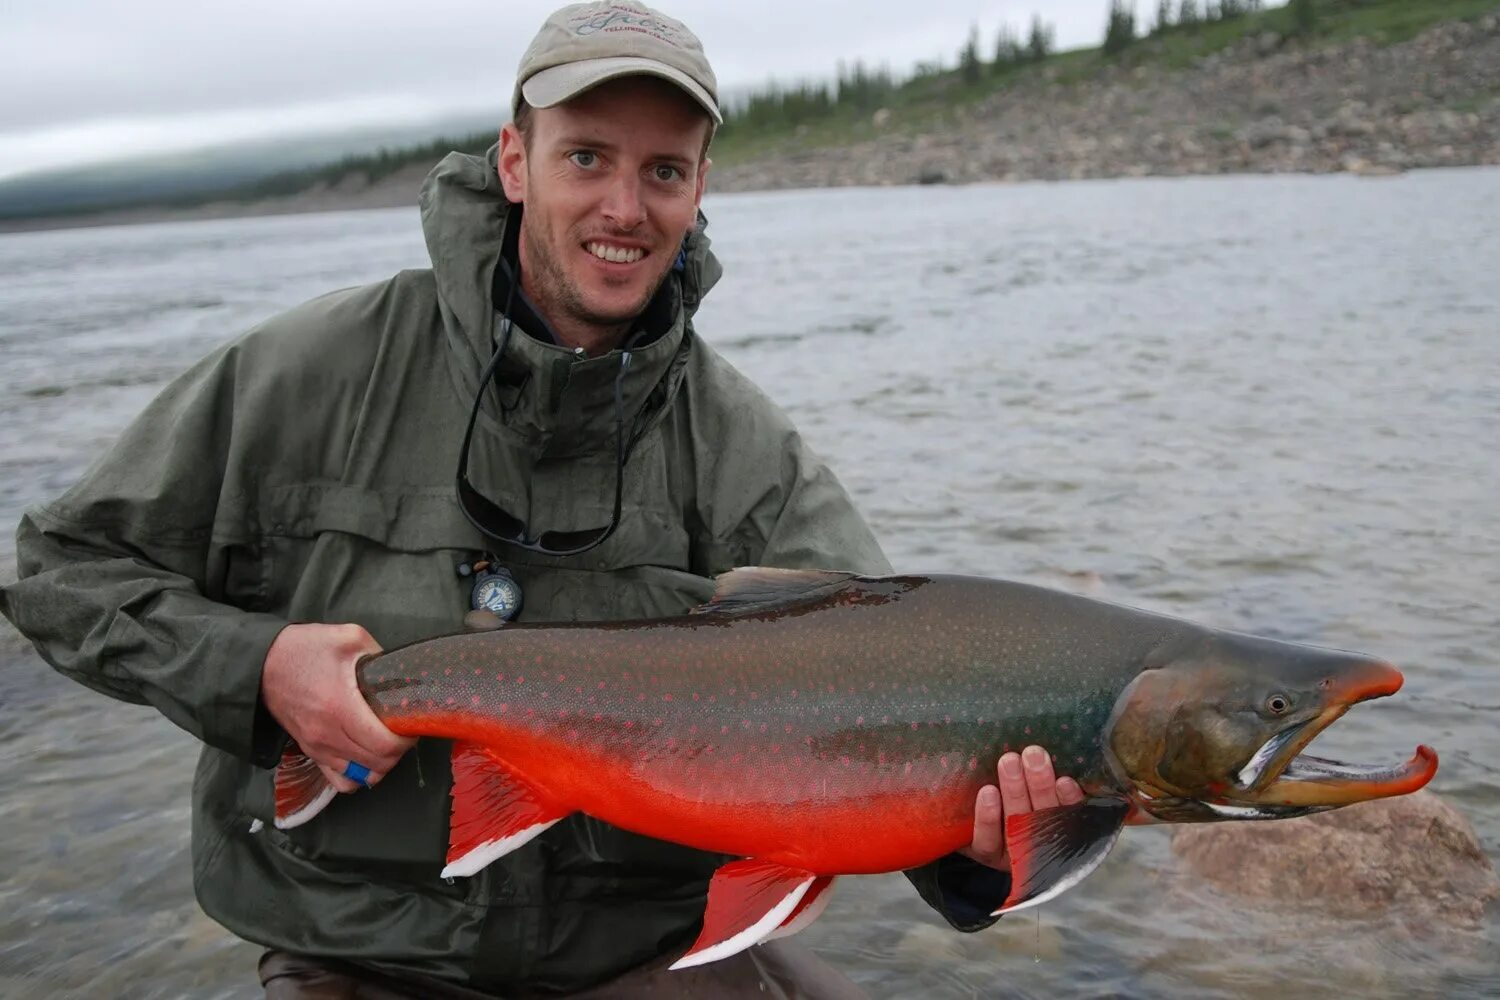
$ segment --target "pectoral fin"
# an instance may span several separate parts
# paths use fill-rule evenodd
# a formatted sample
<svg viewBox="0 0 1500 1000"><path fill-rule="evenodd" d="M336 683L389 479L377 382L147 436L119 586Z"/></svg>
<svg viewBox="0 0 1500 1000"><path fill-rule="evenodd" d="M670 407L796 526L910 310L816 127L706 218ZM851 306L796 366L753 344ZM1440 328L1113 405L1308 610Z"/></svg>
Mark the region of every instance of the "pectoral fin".
<svg viewBox="0 0 1500 1000"><path fill-rule="evenodd" d="M674 970L691 967L731 956L764 940L789 918L818 878L814 873L769 862L747 859L728 863L716 871L709 885L703 929L694 945L669 968Z"/></svg>
<svg viewBox="0 0 1500 1000"><path fill-rule="evenodd" d="M550 804L543 794L507 771L483 747L458 741L453 748L452 760L453 780L447 864L440 874L444 877L472 876L494 860L522 846L574 810Z"/></svg>
<svg viewBox="0 0 1500 1000"><path fill-rule="evenodd" d="M827 907L832 895L831 891L835 876L820 876L813 882L797 905L778 927L763 939L767 941L797 933L804 929L817 919Z"/></svg>
<svg viewBox="0 0 1500 1000"><path fill-rule="evenodd" d="M275 826L280 829L290 829L307 822L323 810L337 796L337 790L328 782L315 762L303 752L295 742L289 742L275 771L274 778L275 806Z"/></svg>
<svg viewBox="0 0 1500 1000"><path fill-rule="evenodd" d="M1114 844L1130 810L1130 804L1122 799L1097 797L1075 806L1058 807L1007 817L1005 823L1006 842L1011 864L1011 890L1005 901L992 915L1000 915L1045 902L1077 884L1101 864Z"/></svg>

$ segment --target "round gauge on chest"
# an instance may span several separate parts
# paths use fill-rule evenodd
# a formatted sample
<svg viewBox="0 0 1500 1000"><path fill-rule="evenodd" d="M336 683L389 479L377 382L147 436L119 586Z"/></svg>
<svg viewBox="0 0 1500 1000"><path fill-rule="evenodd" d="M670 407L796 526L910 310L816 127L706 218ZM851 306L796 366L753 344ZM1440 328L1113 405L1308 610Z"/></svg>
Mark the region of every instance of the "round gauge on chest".
<svg viewBox="0 0 1500 1000"><path fill-rule="evenodd" d="M522 589L509 572L501 568L489 567L476 573L471 592L471 607L476 610L488 610L504 621L512 620L520 611L523 598Z"/></svg>

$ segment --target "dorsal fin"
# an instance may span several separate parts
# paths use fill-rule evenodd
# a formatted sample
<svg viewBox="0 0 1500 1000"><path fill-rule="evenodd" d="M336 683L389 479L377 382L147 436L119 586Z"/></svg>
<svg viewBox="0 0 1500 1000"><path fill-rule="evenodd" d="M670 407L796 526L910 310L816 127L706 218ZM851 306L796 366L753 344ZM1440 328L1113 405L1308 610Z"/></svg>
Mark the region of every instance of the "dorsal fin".
<svg viewBox="0 0 1500 1000"><path fill-rule="evenodd" d="M811 601L836 593L858 577L848 572L816 570L797 570L768 567L740 567L717 576L715 593L708 603L693 609L691 613L721 616L734 616L778 609Z"/></svg>

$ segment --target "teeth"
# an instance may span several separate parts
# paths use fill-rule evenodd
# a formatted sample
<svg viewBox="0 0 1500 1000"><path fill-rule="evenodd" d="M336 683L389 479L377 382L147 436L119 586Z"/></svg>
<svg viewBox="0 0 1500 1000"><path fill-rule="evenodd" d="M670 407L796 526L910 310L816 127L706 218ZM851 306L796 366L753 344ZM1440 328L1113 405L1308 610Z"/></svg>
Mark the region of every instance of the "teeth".
<svg viewBox="0 0 1500 1000"><path fill-rule="evenodd" d="M628 248L613 246L599 242L586 243L586 249L595 256L603 260L618 263L632 263L641 259L646 252L639 248Z"/></svg>

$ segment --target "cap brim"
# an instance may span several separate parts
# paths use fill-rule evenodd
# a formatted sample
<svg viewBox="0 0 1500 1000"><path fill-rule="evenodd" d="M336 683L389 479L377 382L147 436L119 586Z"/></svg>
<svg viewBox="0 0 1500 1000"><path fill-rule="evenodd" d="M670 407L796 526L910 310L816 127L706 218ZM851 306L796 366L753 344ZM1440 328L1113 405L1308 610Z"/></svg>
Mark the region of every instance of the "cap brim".
<svg viewBox="0 0 1500 1000"><path fill-rule="evenodd" d="M683 72L656 60L637 57L612 57L574 62L549 68L534 74L521 85L520 90L528 104L536 108L548 108L567 101L592 88L612 79L635 75L655 76L677 85L696 101L709 113L715 124L722 124L723 118L712 96L701 86Z"/></svg>

